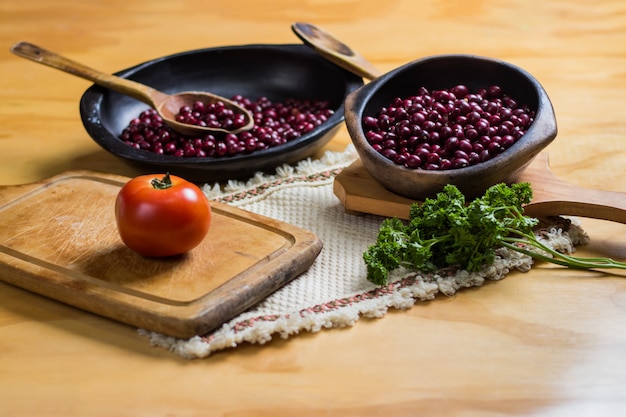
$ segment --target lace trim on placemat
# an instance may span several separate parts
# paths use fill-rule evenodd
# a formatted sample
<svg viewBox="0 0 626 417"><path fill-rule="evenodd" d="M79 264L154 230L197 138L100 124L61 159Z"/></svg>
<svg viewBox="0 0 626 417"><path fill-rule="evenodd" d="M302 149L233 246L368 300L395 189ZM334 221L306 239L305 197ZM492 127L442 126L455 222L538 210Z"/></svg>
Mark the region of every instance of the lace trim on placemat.
<svg viewBox="0 0 626 417"><path fill-rule="evenodd" d="M286 165L281 166L276 169L276 174L272 175L259 172L246 182L230 180L223 188L219 183L212 186L205 185L203 189L205 193L210 199L233 205L245 199L249 203L257 201L273 191L285 187L304 185L314 186L327 184L333 181L335 176L339 174L343 168L353 162L357 157L354 147L350 144L344 152L326 152L320 160L307 159L299 162L296 166Z"/></svg>

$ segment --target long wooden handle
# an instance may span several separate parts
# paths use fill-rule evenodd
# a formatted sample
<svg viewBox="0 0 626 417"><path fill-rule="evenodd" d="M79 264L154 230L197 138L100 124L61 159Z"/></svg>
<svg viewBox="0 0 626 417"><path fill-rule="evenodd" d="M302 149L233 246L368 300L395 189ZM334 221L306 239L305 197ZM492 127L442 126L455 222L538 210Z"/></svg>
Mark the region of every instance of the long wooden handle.
<svg viewBox="0 0 626 417"><path fill-rule="evenodd" d="M589 189L577 186L560 179L553 174L549 167L548 154L541 154L537 157L537 161L524 172L520 180L530 182L533 187L533 201L525 207L525 214L535 217L557 215L569 215L613 221L626 224L626 193Z"/></svg>
<svg viewBox="0 0 626 417"><path fill-rule="evenodd" d="M626 194L617 192L604 191L588 189L574 186L565 182L561 182L555 190L548 196L544 196L535 192L536 197L533 202L524 208L526 214L533 217L553 215L568 215L600 219L618 222L626 224Z"/></svg>
<svg viewBox="0 0 626 417"><path fill-rule="evenodd" d="M82 78L93 82L99 85L130 96L148 104L155 106L155 100L162 100L163 94L152 88L136 82L99 71L28 42L20 42L11 47L11 52L19 56Z"/></svg>

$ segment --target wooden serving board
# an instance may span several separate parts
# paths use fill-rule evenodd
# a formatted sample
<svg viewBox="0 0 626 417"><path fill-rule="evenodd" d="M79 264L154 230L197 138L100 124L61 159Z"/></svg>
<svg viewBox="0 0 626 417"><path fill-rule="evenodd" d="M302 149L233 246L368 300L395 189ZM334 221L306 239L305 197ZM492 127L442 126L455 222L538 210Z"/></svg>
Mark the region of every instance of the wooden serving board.
<svg viewBox="0 0 626 417"><path fill-rule="evenodd" d="M0 279L14 285L68 304L141 328L183 338L207 333L255 304L309 268L322 248L322 241L313 233L282 222L212 201L212 222L210 231L203 242L187 254L171 258L153 259L142 257L126 247L119 237L115 223L114 204L117 192L130 178L84 171L66 173L38 183L0 188Z"/></svg>
<svg viewBox="0 0 626 417"><path fill-rule="evenodd" d="M534 217L564 215L579 216L626 223L626 193L596 190L579 187L557 178L550 169L548 154L541 152L516 181L530 183L533 190L533 198L530 204L524 206L525 214ZM376 181L367 171L359 159L337 175L334 184L334 192L348 212L373 214L388 217L408 218L410 207L415 201L389 191Z"/></svg>

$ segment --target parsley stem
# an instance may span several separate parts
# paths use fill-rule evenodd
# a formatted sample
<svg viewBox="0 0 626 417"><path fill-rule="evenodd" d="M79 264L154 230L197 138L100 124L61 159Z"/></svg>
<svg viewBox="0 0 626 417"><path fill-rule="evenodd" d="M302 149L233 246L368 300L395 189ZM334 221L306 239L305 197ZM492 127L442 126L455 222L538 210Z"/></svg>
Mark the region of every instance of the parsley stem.
<svg viewBox="0 0 626 417"><path fill-rule="evenodd" d="M508 237L501 240L502 245L537 259L572 268L583 269L604 269L611 268L622 269L626 268L626 263L616 261L610 258L582 258L568 255L557 251L540 242L534 235L528 235L512 229L511 232L524 237L522 238L516 238ZM546 256L523 248L519 246L515 245L515 243L531 245L552 255L553 257Z"/></svg>

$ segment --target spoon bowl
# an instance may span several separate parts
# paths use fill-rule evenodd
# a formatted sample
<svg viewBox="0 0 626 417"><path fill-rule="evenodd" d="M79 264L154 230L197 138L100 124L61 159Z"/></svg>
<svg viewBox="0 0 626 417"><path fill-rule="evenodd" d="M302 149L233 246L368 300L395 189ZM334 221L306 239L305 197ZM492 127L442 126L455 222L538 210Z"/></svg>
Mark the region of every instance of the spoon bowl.
<svg viewBox="0 0 626 417"><path fill-rule="evenodd" d="M20 42L11 47L11 52L17 55L91 81L99 85L132 97L153 107L172 129L183 135L189 136L210 133L237 133L252 129L254 122L252 116L248 111L234 102L223 97L210 93L194 91L178 93L170 95L166 94L146 85L137 82L101 72L30 43L26 42ZM234 112L243 114L245 118L244 126L232 130L214 127L207 127L177 122L176 115L182 106L191 106L198 101L208 104L222 102Z"/></svg>

